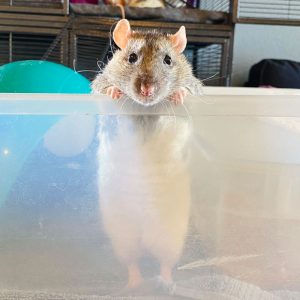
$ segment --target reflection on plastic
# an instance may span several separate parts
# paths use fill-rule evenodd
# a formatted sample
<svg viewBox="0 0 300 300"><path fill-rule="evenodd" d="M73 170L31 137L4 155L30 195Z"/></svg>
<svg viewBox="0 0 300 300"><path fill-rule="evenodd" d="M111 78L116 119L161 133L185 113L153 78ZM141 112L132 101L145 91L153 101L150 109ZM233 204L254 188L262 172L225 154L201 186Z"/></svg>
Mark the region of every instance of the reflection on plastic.
<svg viewBox="0 0 300 300"><path fill-rule="evenodd" d="M95 117L82 115L83 116L74 115L70 115L65 117L60 120L50 128L47 132L44 137L44 144L47 149L54 154L60 156L65 157L78 155L87 149L91 143L95 134Z"/></svg>

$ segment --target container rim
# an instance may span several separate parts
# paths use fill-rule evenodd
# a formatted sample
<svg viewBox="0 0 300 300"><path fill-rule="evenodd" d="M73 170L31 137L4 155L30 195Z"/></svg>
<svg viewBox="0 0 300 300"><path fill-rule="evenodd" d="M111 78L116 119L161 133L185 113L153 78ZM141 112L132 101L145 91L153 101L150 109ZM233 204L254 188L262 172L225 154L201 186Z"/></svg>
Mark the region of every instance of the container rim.
<svg viewBox="0 0 300 300"><path fill-rule="evenodd" d="M257 88L214 87L203 87L203 95L199 97L189 96L185 99L184 106L167 104L145 107L130 101L113 101L109 97L102 95L78 94L56 94L4 93L0 94L0 115L67 115L71 114L108 115L155 115L201 117L202 116L230 116L277 117L300 117L300 89Z"/></svg>

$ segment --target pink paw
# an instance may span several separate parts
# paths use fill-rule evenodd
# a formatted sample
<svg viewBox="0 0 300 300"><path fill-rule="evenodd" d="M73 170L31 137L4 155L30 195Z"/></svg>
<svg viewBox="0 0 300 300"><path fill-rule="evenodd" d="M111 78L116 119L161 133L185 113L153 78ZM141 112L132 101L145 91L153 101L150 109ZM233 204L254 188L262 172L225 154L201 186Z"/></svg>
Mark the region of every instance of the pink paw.
<svg viewBox="0 0 300 300"><path fill-rule="evenodd" d="M171 95L169 99L171 99L169 100L177 105L178 104L183 104L183 101L185 97L187 94L187 90L185 88L181 88L179 89Z"/></svg>
<svg viewBox="0 0 300 300"><path fill-rule="evenodd" d="M107 88L106 94L112 98L112 99L116 100L120 98L123 94L123 92L116 87L115 86L111 86Z"/></svg>

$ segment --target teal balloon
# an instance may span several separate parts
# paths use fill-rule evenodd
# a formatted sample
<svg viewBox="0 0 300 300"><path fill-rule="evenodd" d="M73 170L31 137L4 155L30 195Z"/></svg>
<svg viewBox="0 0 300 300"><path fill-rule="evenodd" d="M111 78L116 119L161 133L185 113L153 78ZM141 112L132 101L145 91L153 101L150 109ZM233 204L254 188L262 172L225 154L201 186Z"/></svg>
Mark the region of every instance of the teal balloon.
<svg viewBox="0 0 300 300"><path fill-rule="evenodd" d="M88 94L91 90L89 81L80 74L69 68L63 65L47 61L29 60L24 61L18 61L7 64L0 67L0 93L60 93L83 94Z"/></svg>
<svg viewBox="0 0 300 300"><path fill-rule="evenodd" d="M51 116L15 115L11 116L7 115L1 115L0 111L0 208L5 201L24 163L32 151L34 150L50 127L51 127L62 117L58 116ZM30 60L26 61L20 61L7 64L0 67L0 93L56 93L89 94L91 90L89 81L80 74L69 68L62 65L46 61L41 61Z"/></svg>

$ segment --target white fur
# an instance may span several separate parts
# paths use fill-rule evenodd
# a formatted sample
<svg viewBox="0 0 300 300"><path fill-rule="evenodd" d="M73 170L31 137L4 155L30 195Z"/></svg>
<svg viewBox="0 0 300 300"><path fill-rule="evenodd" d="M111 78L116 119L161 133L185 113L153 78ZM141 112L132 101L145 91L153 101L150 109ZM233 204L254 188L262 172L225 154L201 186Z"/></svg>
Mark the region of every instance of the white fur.
<svg viewBox="0 0 300 300"><path fill-rule="evenodd" d="M121 261L127 265L137 262L140 256L146 251L150 253L162 263L174 267L181 253L188 225L190 204L190 193L189 178L187 170L187 162L186 147L190 130L188 120L177 118L176 124L173 118L165 117L158 117L154 122L150 119L143 120L130 116L119 116L115 118L113 126L107 126L110 117L102 117L100 121L99 144L98 158L99 162L99 183L100 205L105 229L111 239L115 252ZM111 130L106 128L115 128Z"/></svg>

